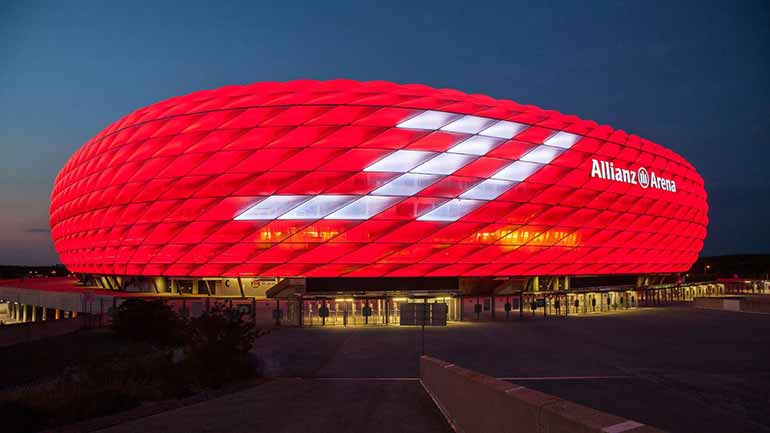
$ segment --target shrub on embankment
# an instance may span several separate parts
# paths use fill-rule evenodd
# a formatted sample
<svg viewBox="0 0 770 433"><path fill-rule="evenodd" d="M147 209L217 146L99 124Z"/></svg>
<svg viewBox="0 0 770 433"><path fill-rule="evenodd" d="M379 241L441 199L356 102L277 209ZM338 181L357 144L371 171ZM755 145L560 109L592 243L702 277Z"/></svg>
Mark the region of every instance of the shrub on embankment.
<svg viewBox="0 0 770 433"><path fill-rule="evenodd" d="M255 377L257 372L249 355L256 336L253 324L245 320L238 310L218 304L197 318L189 319L182 317L161 301L130 300L121 305L113 314L113 337L130 343L134 350L70 366L49 381L16 389L0 396L0 419L4 420L4 432L30 432L109 414L136 407L143 402L173 399Z"/></svg>

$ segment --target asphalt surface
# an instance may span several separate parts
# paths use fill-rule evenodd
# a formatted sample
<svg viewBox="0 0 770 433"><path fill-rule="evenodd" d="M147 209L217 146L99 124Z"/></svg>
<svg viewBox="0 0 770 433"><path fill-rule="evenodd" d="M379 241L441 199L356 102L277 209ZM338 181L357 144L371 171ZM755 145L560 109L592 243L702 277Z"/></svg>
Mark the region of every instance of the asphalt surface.
<svg viewBox="0 0 770 433"><path fill-rule="evenodd" d="M770 432L770 316L678 308L650 309L586 317L515 320L505 323L462 323L443 328L426 328L425 353L456 364L672 432ZM423 346L419 327L371 328L282 329L260 338L255 353L261 359L265 373L276 379L250 390L125 424L105 431L111 432L210 431L234 432L239 431L356 431L379 432L402 431L451 431L417 381L419 356Z"/></svg>
<svg viewBox="0 0 770 433"><path fill-rule="evenodd" d="M122 424L101 431L105 433L163 433L174 432L197 433L230 433L253 432L288 433L307 432L377 432L452 433L451 428L417 381L331 381L279 379L230 395Z"/></svg>
<svg viewBox="0 0 770 433"><path fill-rule="evenodd" d="M426 328L425 352L430 355L495 377L510 378L514 382L673 432L770 432L770 316L702 310L685 307L645 309L614 314L561 318L515 320L505 323L463 323L443 328ZM283 329L260 339L257 351L265 361L266 373L272 376L350 378L418 376L418 355L422 349L420 329L413 327L388 328L326 329Z"/></svg>

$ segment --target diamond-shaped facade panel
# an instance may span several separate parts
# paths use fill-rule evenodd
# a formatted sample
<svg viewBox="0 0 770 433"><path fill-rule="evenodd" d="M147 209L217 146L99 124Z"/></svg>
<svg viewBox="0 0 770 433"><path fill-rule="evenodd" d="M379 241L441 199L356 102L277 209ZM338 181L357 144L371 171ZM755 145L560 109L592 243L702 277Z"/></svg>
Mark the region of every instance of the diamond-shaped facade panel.
<svg viewBox="0 0 770 433"><path fill-rule="evenodd" d="M50 221L55 248L70 271L82 273L184 276L462 276L567 275L676 272L687 270L697 258L706 235L708 205L702 178L683 157L648 140L571 116L503 100L416 85L340 80L253 84L192 93L142 108L115 122L86 143L68 161L56 179L51 198Z"/></svg>

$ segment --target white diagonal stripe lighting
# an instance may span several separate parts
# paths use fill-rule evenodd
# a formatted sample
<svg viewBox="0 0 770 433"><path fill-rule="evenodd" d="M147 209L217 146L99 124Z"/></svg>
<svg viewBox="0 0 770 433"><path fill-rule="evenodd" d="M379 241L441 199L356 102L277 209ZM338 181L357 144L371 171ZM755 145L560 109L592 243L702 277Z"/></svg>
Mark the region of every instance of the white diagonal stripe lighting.
<svg viewBox="0 0 770 433"><path fill-rule="evenodd" d="M441 128L442 131L454 132L470 134L476 134L492 125L496 121L493 119L468 115L467 115Z"/></svg>
<svg viewBox="0 0 770 433"><path fill-rule="evenodd" d="M467 138L444 152L402 149L396 150L362 170L368 172L403 173L396 178L366 195L276 195L265 198L234 218L238 220L297 219L365 220L371 218L450 175L490 152L508 140L514 138L530 126L520 123L490 118L431 110L427 110L398 124L397 128L438 131L466 134ZM493 200L531 176L579 141L582 136L560 130L519 158L460 194L457 198L447 200L437 207L416 218L421 221L456 221L489 201Z"/></svg>
<svg viewBox="0 0 770 433"><path fill-rule="evenodd" d="M428 110L397 125L398 128L409 129L436 130L461 117L459 114Z"/></svg>
<svg viewBox="0 0 770 433"><path fill-rule="evenodd" d="M433 158L411 170L412 173L434 174L441 175L449 175L453 173L477 158L474 156L451 153L441 153Z"/></svg>
<svg viewBox="0 0 770 433"><path fill-rule="evenodd" d="M267 220L277 218L301 203L312 198L312 196L302 195L275 195L266 198L239 215L235 217L235 220Z"/></svg>
<svg viewBox="0 0 770 433"><path fill-rule="evenodd" d="M419 192L444 176L438 175L410 173L406 173L370 193L376 195L403 196L412 196Z"/></svg>
<svg viewBox="0 0 770 433"><path fill-rule="evenodd" d="M324 217L358 198L358 196L346 195L317 195L278 217L278 219L319 219Z"/></svg>
<svg viewBox="0 0 770 433"><path fill-rule="evenodd" d="M364 169L364 171L371 172L382 172L405 173L437 154L436 152L412 150L397 150L372 164Z"/></svg>
<svg viewBox="0 0 770 433"><path fill-rule="evenodd" d="M480 135L506 139L511 139L529 127L523 124L507 121L499 121L488 128L480 132Z"/></svg>

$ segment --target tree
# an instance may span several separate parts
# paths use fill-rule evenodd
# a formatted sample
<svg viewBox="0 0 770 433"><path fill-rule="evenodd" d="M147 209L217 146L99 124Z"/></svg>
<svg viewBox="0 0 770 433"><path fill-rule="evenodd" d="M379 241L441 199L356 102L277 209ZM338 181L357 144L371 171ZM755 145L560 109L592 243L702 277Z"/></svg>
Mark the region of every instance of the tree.
<svg viewBox="0 0 770 433"><path fill-rule="evenodd" d="M253 323L249 320L244 320L244 313L235 308L229 307L222 304L216 304L211 309L200 316L190 320L189 358L188 362L192 363L199 371L213 374L203 374L200 379L209 382L204 385L212 386L253 375L255 371L249 353L253 347L256 334Z"/></svg>
<svg viewBox="0 0 770 433"><path fill-rule="evenodd" d="M112 314L112 328L118 336L131 340L142 341L148 341L161 346L179 346L184 344L186 339L186 328L184 320L165 303L161 300L149 301L138 299L127 299Z"/></svg>

